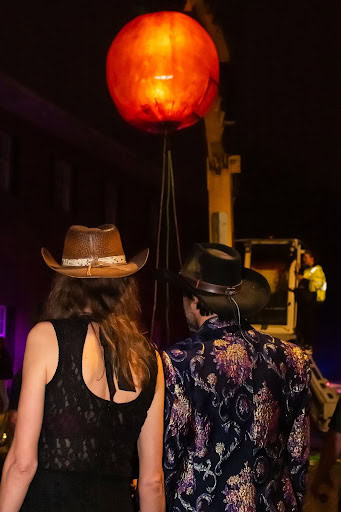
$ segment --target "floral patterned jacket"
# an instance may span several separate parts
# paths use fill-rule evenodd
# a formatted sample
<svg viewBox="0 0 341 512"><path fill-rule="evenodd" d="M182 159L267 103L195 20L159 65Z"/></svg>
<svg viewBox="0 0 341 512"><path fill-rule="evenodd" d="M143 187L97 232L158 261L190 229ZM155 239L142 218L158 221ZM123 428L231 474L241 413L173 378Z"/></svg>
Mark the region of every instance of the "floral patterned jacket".
<svg viewBox="0 0 341 512"><path fill-rule="evenodd" d="M215 317L206 321L195 335L167 349L163 354L166 383L166 403L164 464L168 512L204 512L208 511L247 512L263 511L292 512L301 511L309 456L309 432L310 372L308 359L299 347L273 338L255 330L248 325L245 329L247 341L242 337L237 324L233 322L224 322Z"/></svg>

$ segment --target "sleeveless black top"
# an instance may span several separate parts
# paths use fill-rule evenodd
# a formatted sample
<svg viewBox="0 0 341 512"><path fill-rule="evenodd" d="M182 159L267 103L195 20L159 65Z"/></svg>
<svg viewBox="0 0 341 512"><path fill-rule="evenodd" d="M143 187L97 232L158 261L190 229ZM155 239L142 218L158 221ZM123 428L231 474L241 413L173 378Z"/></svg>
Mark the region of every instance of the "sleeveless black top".
<svg viewBox="0 0 341 512"><path fill-rule="evenodd" d="M48 497L50 487L52 495L58 487L64 489L63 507L55 510L74 510L74 504L68 508L67 502L76 486L76 475L83 475L79 485L82 495L92 487L97 480L95 496L108 495L108 489L101 490L101 486L114 485L115 481L130 480L132 476L132 461L137 440L154 396L157 373L157 363L155 357L154 369L148 386L140 392L137 398L130 402L120 404L100 398L93 394L84 382L82 374L82 364L83 350L89 322L88 317L76 317L68 319L52 320L59 344L59 361L54 377L46 386L44 414L38 450L38 470L23 506L22 510L32 510L27 506L31 503L35 510L54 510L49 501L49 506L43 502L56 497ZM89 474L89 485L84 479ZM98 505L94 497L94 508Z"/></svg>

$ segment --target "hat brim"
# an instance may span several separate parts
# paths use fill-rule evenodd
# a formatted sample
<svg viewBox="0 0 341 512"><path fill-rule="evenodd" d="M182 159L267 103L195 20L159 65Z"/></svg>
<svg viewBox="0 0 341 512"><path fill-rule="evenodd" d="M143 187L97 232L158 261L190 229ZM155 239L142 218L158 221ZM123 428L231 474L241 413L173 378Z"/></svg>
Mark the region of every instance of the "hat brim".
<svg viewBox="0 0 341 512"><path fill-rule="evenodd" d="M140 270L145 264L148 258L149 253L149 249L144 249L127 263L119 264L114 264L103 266L91 266L89 275L89 267L64 266L57 263L46 248L41 249L42 256L45 262L52 270L70 277L77 278L117 278L126 277L134 274Z"/></svg>
<svg viewBox="0 0 341 512"><path fill-rule="evenodd" d="M270 298L271 292L270 287L266 279L259 273L247 268L242 268L242 274L243 278L242 283L237 289L236 293L233 296L242 313L247 314L255 313L261 311L267 304ZM156 274L156 279L171 283L175 286L195 296L207 305L210 311L222 316L233 313L233 302L225 295L215 294L203 291L193 287L183 278L179 275L167 270L161 269L157 269Z"/></svg>

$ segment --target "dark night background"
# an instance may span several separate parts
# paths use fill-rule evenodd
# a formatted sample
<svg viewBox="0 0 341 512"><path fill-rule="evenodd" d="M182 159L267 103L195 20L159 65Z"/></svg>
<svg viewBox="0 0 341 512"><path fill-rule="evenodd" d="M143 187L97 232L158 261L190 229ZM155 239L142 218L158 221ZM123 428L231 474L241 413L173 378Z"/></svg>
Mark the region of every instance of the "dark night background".
<svg viewBox="0 0 341 512"><path fill-rule="evenodd" d="M328 281L328 298L324 307L319 348L316 355L322 369L329 378L339 379L338 297L339 185L340 154L337 150L340 110L338 76L340 67L338 58L340 47L338 3L329 1L272 2L268 1L212 0L210 6L223 27L232 59L222 67L221 90L227 119L237 122L234 127L225 129L224 138L226 152L241 154L242 170L235 205L235 237L262 237L266 236L300 238L306 245L319 253ZM124 189L126 177L118 172L117 181L127 193L121 199L117 224L129 231L134 225L133 219L127 220L131 212L124 201L135 201L143 218L148 197L155 197L156 205L159 187L158 172L161 161L161 139L137 132L122 121L116 112L107 90L105 78L105 59L110 43L123 25L137 15L154 10L182 9L185 2L161 1L124 2L120 0L46 2L34 0L30 2L8 2L0 8L0 71L12 79L128 149L143 165L128 172L136 176L130 183L129 190ZM174 158L181 232L184 253L194 240L207 238L207 202L203 127L201 123L174 136ZM51 234L44 234L47 226L38 228L36 246L47 243L60 249L63 237L60 233L55 241ZM7 127L19 134L16 122L2 104L2 117ZM131 243L127 238L128 252L144 244L136 228L136 237ZM98 222L90 214L82 216L79 209L72 222ZM148 183L148 196L140 198L139 183ZM95 179L97 169L86 170L88 179ZM2 217L2 225L6 223L9 210L6 205ZM20 209L11 206L11 220ZM107 162L102 173L110 173L110 167ZM83 159L77 157L79 167Z"/></svg>

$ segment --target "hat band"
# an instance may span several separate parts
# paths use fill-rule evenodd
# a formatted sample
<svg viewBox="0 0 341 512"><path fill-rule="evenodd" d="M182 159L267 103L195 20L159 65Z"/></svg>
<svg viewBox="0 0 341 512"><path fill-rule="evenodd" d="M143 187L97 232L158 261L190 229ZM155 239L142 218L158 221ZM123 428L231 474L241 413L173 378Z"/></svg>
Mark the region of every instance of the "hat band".
<svg viewBox="0 0 341 512"><path fill-rule="evenodd" d="M195 279L189 276L185 275L181 272L178 274L193 287L193 288L212 293L222 295L232 295L237 292L236 288L242 284L242 281L235 285L230 286L218 285Z"/></svg>
<svg viewBox="0 0 341 512"><path fill-rule="evenodd" d="M95 266L94 263L98 266L104 266L112 264L126 264L126 259L125 255L119 255L117 256L113 256L97 258L73 258L69 259L65 258L62 259L62 265L69 267L86 267L90 265Z"/></svg>

